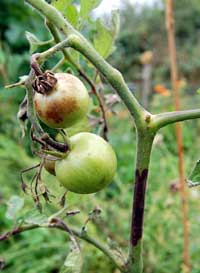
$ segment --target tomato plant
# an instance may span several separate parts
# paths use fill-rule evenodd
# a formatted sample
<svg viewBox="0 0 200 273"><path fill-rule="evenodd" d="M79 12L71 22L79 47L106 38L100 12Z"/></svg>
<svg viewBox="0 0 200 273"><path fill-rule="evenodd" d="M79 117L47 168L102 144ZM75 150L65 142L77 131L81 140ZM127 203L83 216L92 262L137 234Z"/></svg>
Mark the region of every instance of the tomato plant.
<svg viewBox="0 0 200 273"><path fill-rule="evenodd" d="M97 86L103 77L113 88L130 113L132 124L136 127L137 143L133 199L130 230L129 253L128 255L115 251L105 243L98 241L84 228L80 231L73 227L68 227L67 221L60 216L63 212L63 208L43 221L25 224L22 220L15 226L13 230L2 235L0 239L5 240L11 236L25 231L41 227L46 228L55 228L63 230L68 233L72 246L71 250L63 266L62 272L81 272L81 247L76 237L84 240L96 247L106 255L121 272L128 273L141 273L143 269L143 259L142 255L143 241L143 223L146 191L146 187L148 179L150 159L153 141L159 129L170 124L186 120L200 118L200 109L169 112L158 114L151 113L141 105L132 92L120 72L113 67L105 60L113 50L114 39L118 31L118 15L114 13L109 28L100 19L96 23L96 34L93 38L93 43L89 42L81 33L84 21L101 1L81 0L80 13L70 1L53 1L52 5L43 0L24 0L30 5L40 12L45 19L45 23L53 37L54 45L45 51L31 55L31 70L29 74L22 78L20 82L12 86L21 85L26 88L26 96L20 107L18 116L23 123L27 118L31 124L30 129L31 143L38 148L32 151L40 158L40 163L23 171L21 175L22 189L31 194L40 212L42 211L41 196L48 202L50 198L48 188L41 178L43 165L50 173L54 174L54 161L56 177L67 190L77 193L94 193L104 188L113 179L117 164L115 154L109 143L96 134L83 132L73 135L70 139L62 128L73 126L86 117L89 107L89 95L84 85L75 75L64 73L41 72L40 66L57 52L61 51L64 57L64 61L68 62L89 86L91 95L98 102L100 111L89 115L95 132L103 135L106 140L108 127L106 120L106 112L113 103L113 95L108 104ZM56 133L62 134L63 138L62 142L53 138L47 130L45 131L38 120L37 116L48 126L56 129ZM22 177L24 173L37 168L36 173L29 188ZM87 66L93 67L94 83L82 68L82 60L79 55L83 56L86 61ZM29 41L39 46L41 42L29 35ZM96 208L90 215L89 220L100 211ZM57 63L57 68L64 62L62 60ZM52 161L51 169L48 160ZM76 215L74 211L69 215ZM73 51L78 51L78 56ZM195 167L195 177L197 177Z"/></svg>

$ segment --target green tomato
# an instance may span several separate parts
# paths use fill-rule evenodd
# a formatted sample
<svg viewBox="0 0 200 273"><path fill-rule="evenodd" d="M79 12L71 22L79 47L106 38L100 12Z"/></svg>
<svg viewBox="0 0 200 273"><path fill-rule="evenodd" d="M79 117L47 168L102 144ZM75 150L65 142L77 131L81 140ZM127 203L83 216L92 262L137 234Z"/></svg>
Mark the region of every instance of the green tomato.
<svg viewBox="0 0 200 273"><path fill-rule="evenodd" d="M34 101L35 109L40 119L48 126L52 128L67 128L72 126L83 118L87 114L89 107L89 96L87 91L84 85L78 78L73 75L66 73L56 73L54 75L57 80L57 82L53 90L45 94L35 92Z"/></svg>
<svg viewBox="0 0 200 273"><path fill-rule="evenodd" d="M117 167L117 161L115 153L110 144L100 137L100 136L90 133L83 132L75 135L70 138L71 146L71 150L64 159L56 161L55 168L56 176L59 182L68 190L76 193L85 194L93 193L97 192L102 189L111 182L115 174Z"/></svg>

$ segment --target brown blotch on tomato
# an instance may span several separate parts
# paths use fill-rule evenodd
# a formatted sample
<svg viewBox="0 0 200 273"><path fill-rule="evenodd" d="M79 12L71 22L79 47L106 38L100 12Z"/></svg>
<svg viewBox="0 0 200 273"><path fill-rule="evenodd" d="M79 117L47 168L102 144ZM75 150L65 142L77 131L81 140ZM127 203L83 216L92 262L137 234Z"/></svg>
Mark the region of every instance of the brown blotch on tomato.
<svg viewBox="0 0 200 273"><path fill-rule="evenodd" d="M45 113L45 118L53 121L56 123L58 123L63 122L65 114L67 113L69 114L76 110L77 108L77 104L76 100L72 98L67 98L69 99L64 99L60 101L50 102L48 105L47 110Z"/></svg>
<svg viewBox="0 0 200 273"><path fill-rule="evenodd" d="M35 109L39 116L43 116L43 114L41 110L37 101L35 99L34 102Z"/></svg>

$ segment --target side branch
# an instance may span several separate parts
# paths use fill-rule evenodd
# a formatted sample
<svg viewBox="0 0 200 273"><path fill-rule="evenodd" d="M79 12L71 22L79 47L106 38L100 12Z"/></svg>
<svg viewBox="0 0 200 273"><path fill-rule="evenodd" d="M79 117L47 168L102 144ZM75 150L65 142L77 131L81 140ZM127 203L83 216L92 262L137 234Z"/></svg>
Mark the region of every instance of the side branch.
<svg viewBox="0 0 200 273"><path fill-rule="evenodd" d="M84 240L85 241L94 246L104 253L115 265L120 271L126 273L126 268L123 261L114 254L107 246L96 240L86 233L84 233L74 228L70 228L66 226L64 222L59 219L51 219L54 221L40 225L34 224L21 226L17 227L12 230L1 235L0 236L0 241L2 241L6 240L15 235L31 230L39 228L46 228L59 229L69 234L69 236L73 236L72 235Z"/></svg>
<svg viewBox="0 0 200 273"><path fill-rule="evenodd" d="M74 39L70 39L70 46L78 51L83 54L86 58L90 60L91 62L106 79L116 91L122 100L129 110L132 116L134 117L136 125L143 126L145 122L145 116L149 114L139 103L126 84L120 72L114 68L105 61L85 38L68 23L61 13L57 11L54 7L48 4L43 0L24 0L38 10L41 14L47 18L47 20L54 24L55 27L66 36L72 35Z"/></svg>
<svg viewBox="0 0 200 273"><path fill-rule="evenodd" d="M156 128L159 129L169 124L183 121L200 118L200 109L195 109L193 110L188 110L180 111L168 112L160 114L155 115L153 120L152 121L151 125Z"/></svg>

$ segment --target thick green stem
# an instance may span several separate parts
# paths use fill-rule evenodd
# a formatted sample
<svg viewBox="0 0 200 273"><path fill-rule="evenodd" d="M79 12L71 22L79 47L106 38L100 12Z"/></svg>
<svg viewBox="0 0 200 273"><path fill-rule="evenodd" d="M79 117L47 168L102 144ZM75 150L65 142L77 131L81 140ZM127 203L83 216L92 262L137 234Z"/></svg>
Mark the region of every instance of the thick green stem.
<svg viewBox="0 0 200 273"><path fill-rule="evenodd" d="M137 153L135 173L135 179L133 201L132 218L130 240L128 264L129 272L132 273L142 273L143 271L142 245L143 225L144 212L145 204L145 197L149 166L151 150L154 137L154 133L150 132L148 129L144 129L137 132Z"/></svg>
<svg viewBox="0 0 200 273"><path fill-rule="evenodd" d="M152 126L156 127L158 129L172 123L183 121L187 120L200 118L200 109L194 109L192 110L187 110L179 111L169 112L158 114L155 116L151 125Z"/></svg>
<svg viewBox="0 0 200 273"><path fill-rule="evenodd" d="M25 0L25 2L29 4L35 8L53 24L63 33L66 35L72 34L73 33L77 31L65 20L65 19L59 11L54 8L54 7L43 0Z"/></svg>

